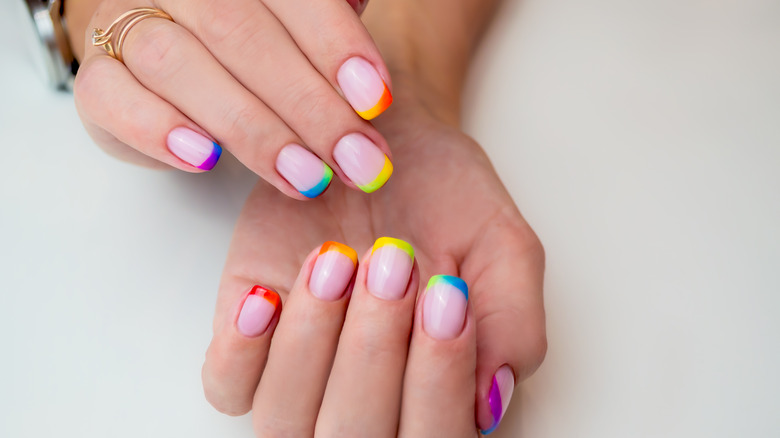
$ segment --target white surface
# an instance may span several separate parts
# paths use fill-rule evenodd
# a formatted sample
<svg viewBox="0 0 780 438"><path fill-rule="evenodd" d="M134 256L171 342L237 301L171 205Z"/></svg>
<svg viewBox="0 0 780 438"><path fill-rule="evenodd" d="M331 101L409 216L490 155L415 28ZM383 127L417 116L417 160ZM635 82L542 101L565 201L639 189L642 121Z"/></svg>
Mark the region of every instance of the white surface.
<svg viewBox="0 0 780 438"><path fill-rule="evenodd" d="M529 0L507 3L480 53L467 91L466 129L485 145L511 192L545 244L548 256L546 296L550 350L544 366L518 390L498 437L780 437L780 240L780 3L775 0L662 0L624 1ZM248 417L234 419L215 413L203 399L198 372L209 337L214 295L235 218L252 181L251 175L231 164L205 176L153 172L118 163L98 152L81 128L70 97L45 91L18 40L21 24L11 19L14 0L0 4L0 129L4 143L0 195L0 437L252 436Z"/></svg>

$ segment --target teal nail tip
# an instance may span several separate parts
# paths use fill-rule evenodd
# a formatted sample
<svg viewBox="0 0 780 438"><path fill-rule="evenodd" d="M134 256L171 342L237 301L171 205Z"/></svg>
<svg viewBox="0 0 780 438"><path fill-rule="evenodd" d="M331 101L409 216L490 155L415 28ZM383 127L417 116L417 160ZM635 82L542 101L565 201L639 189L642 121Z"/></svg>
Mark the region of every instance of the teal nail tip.
<svg viewBox="0 0 780 438"><path fill-rule="evenodd" d="M456 288L462 292L468 301L468 287L465 281L458 277L449 275L435 275L429 279L427 288L431 288L433 286L438 283L446 283Z"/></svg>

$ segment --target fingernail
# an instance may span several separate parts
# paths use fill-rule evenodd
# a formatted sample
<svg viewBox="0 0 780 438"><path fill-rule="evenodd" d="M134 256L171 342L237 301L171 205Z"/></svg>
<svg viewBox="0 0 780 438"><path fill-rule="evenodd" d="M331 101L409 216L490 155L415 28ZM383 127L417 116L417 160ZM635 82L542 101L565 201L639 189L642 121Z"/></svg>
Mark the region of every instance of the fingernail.
<svg viewBox="0 0 780 438"><path fill-rule="evenodd" d="M506 411L512 396L515 384L514 375L511 369L508 365L504 365L494 374L490 391L488 397L488 402L493 419L493 422L490 428L481 431L482 435L487 435L493 432L498 426Z"/></svg>
<svg viewBox="0 0 780 438"><path fill-rule="evenodd" d="M308 198L315 198L324 192L329 185L332 179L333 173L331 168L314 154L300 145L295 144L291 144L286 146L282 149L277 157L276 166L277 171L294 187L302 194Z"/></svg>
<svg viewBox="0 0 780 438"><path fill-rule="evenodd" d="M182 127L177 127L168 134L167 141L167 146L170 152L182 160L193 166L203 170L210 170L215 166L221 155L222 149L219 145L202 135L188 128Z"/></svg>
<svg viewBox="0 0 780 438"><path fill-rule="evenodd" d="M406 291L413 265L414 257L414 250L412 246L403 240L387 237L378 238L373 246L367 275L367 287L370 293L379 298L387 300L397 300L402 298Z"/></svg>
<svg viewBox="0 0 780 438"><path fill-rule="evenodd" d="M237 319L237 327L239 332L245 336L250 337L256 337L262 335L267 329L271 320L279 306L279 297L277 293L269 289L255 285L247 296Z"/></svg>
<svg viewBox="0 0 780 438"><path fill-rule="evenodd" d="M350 180L362 190L367 193L372 193L384 185L393 172L393 165L384 153L369 139L365 135L358 133L352 133L341 138L336 145L333 152L333 156L335 160Z"/></svg>
<svg viewBox="0 0 780 438"><path fill-rule="evenodd" d="M435 275L429 280L425 294L423 312L423 327L430 336L436 339L445 340L453 339L461 333L465 319L468 296L468 289L466 283L460 278L447 275Z"/></svg>
<svg viewBox="0 0 780 438"><path fill-rule="evenodd" d="M372 64L360 57L352 57L343 63L337 74L337 81L347 100L353 108L363 119L370 120L376 117L388 108L392 102L392 97L389 90L379 74Z"/></svg>
<svg viewBox="0 0 780 438"><path fill-rule="evenodd" d="M353 249L341 243L329 241L323 244L317 257L309 282L309 288L313 295L323 300L330 301L338 300L343 296L350 281L357 263L357 254Z"/></svg>

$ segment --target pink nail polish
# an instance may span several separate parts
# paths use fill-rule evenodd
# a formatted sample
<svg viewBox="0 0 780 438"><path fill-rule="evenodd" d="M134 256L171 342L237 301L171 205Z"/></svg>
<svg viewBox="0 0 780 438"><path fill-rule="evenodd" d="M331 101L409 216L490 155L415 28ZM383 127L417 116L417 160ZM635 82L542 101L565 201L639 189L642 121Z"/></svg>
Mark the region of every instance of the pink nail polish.
<svg viewBox="0 0 780 438"><path fill-rule="evenodd" d="M356 112L363 118L367 120L373 119L387 109L392 102L392 97L385 83L373 65L361 57L353 57L344 62L337 73L337 81L347 100Z"/></svg>
<svg viewBox="0 0 780 438"><path fill-rule="evenodd" d="M277 293L261 286L254 286L247 296L244 302L236 323L238 331L245 336L250 338L262 335L267 329L279 305L280 300Z"/></svg>
<svg viewBox="0 0 780 438"><path fill-rule="evenodd" d="M313 269L309 282L309 288L313 295L325 301L334 301L340 299L344 294L357 265L357 254L352 248L337 242L326 242L321 248Z"/></svg>
<svg viewBox="0 0 780 438"><path fill-rule="evenodd" d="M487 429L481 431L482 435L487 435L493 432L497 427L505 414L512 396L515 384L514 374L508 365L503 365L494 375L488 397L488 402L493 419L492 425Z"/></svg>
<svg viewBox="0 0 780 438"><path fill-rule="evenodd" d="M367 287L370 293L379 298L386 300L397 300L402 298L406 292L413 266L414 258L414 251L411 245L402 240L387 237L383 237L376 240L372 250L367 276Z"/></svg>
<svg viewBox="0 0 780 438"><path fill-rule="evenodd" d="M423 327L428 334L435 339L444 340L454 339L461 333L464 324L467 306L468 290L466 283L461 278L445 275L437 275L430 278L426 289L423 307Z"/></svg>
<svg viewBox="0 0 780 438"><path fill-rule="evenodd" d="M372 193L384 185L393 172L392 164L386 155L365 135L358 133L352 133L341 138L336 145L333 152L333 156L335 160L350 180L362 190L367 193Z"/></svg>
<svg viewBox="0 0 780 438"><path fill-rule="evenodd" d="M291 144L286 146L282 149L277 157L276 166L277 171L297 190L305 196L309 198L315 198L325 191L331 182L333 174L331 168L314 154L300 145L295 144Z"/></svg>
<svg viewBox="0 0 780 438"><path fill-rule="evenodd" d="M167 146L170 152L182 160L195 167L204 170L210 170L215 166L221 155L222 149L219 145L202 135L188 128L182 127L177 127L168 134L167 141Z"/></svg>

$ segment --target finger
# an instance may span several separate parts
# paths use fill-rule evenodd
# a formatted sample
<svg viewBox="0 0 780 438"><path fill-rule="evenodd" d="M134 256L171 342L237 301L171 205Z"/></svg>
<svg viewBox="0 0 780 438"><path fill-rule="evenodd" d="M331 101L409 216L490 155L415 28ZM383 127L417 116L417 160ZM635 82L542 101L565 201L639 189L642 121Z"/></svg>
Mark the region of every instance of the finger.
<svg viewBox="0 0 780 438"><path fill-rule="evenodd" d="M278 324L270 350L268 361L254 397L253 412L253 422L257 436L312 436L318 411L320 406L335 353L349 297L348 291L357 263L355 251L341 243L327 242L318 250L312 251L301 269L300 274L285 304L285 311Z"/></svg>
<svg viewBox="0 0 780 438"><path fill-rule="evenodd" d="M363 118L369 120L374 118L386 110L393 101L389 88L389 74L379 51L370 35L360 19L353 9L362 5L353 6L343 0L326 0L315 2L304 0L262 0L285 26L297 44L313 65L331 84L334 88L340 89L346 99L357 113ZM316 33L310 31L315 27L320 30Z"/></svg>
<svg viewBox="0 0 780 438"><path fill-rule="evenodd" d="M331 169L312 153L302 146L302 142L282 120L261 101L233 78L195 37L178 24L165 19L149 18L138 23L127 35L123 50L125 64L142 85L175 107L205 129L250 169L288 195L301 199L317 196L326 188L332 175ZM298 163L299 173L276 168L277 157L283 149L288 150L287 160Z"/></svg>
<svg viewBox="0 0 780 438"><path fill-rule="evenodd" d="M345 182L366 192L375 191L387 181L392 171L387 143L371 125L360 118L350 106L312 64L289 34L287 28L262 3L255 0L234 0L227 8L224 2L215 0L194 0L187 2L160 0L160 5L195 36L242 85L271 109L301 138L305 145L330 166ZM323 28L321 23L306 30L316 39ZM356 20L355 13L341 0L335 7L342 8Z"/></svg>
<svg viewBox="0 0 780 438"><path fill-rule="evenodd" d="M256 285L243 295L231 311L232 317L224 322L215 332L207 352L202 374L204 390L207 399L218 411L232 415L243 415L251 409L253 396L267 358L268 351L281 308L280 297L275 291Z"/></svg>
<svg viewBox="0 0 780 438"><path fill-rule="evenodd" d="M414 251L407 242L391 238L379 238L358 271L338 349L316 425L316 436L396 437L402 385L419 275L414 266Z"/></svg>
<svg viewBox="0 0 780 438"><path fill-rule="evenodd" d="M477 319L478 349L477 386L476 396L478 425L485 434L492 432L498 426L506 411L512 396L514 386L534 372L539 366L544 358L546 350L545 323L542 291L544 266L544 253L541 245L531 229L523 222L523 226L503 224L497 220L493 229L487 232L474 253L491 254L493 257L467 258L460 271L468 278L478 278L473 285L473 303Z"/></svg>
<svg viewBox="0 0 780 438"><path fill-rule="evenodd" d="M425 292L418 303L405 376L399 437L437 436L448 437L473 437L477 435L474 417L474 402L476 355L476 329L468 303L468 288L461 278L439 275L430 278Z"/></svg>
<svg viewBox="0 0 780 438"><path fill-rule="evenodd" d="M181 170L192 172L207 171L214 167L221 153L221 148L199 127L173 106L141 85L129 71L118 60L102 55L89 57L80 67L74 86L74 98L78 112L96 143L114 155L137 162L142 160L128 151L128 147L139 153Z"/></svg>

